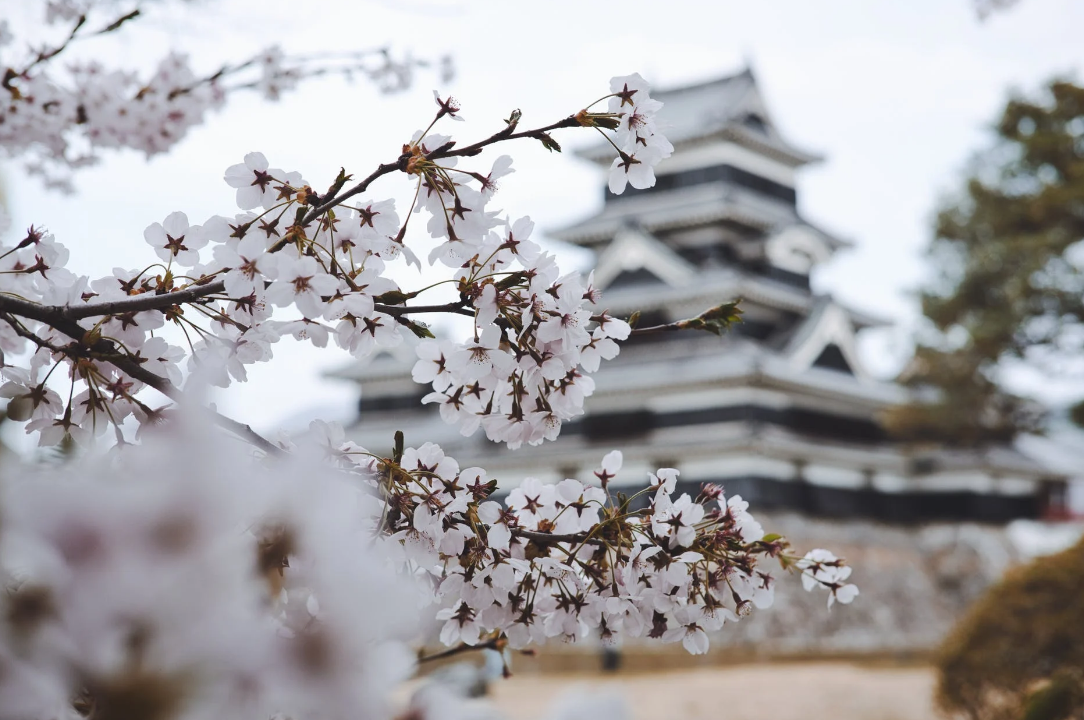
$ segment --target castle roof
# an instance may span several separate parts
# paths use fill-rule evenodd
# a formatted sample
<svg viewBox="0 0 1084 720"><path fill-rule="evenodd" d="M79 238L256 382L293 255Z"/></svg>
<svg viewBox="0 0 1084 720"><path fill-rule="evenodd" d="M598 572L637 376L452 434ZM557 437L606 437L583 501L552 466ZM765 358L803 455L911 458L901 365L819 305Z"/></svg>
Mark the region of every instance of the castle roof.
<svg viewBox="0 0 1084 720"><path fill-rule="evenodd" d="M751 69L747 68L736 74L696 84L653 91L651 96L665 103L658 116L659 127L675 147L694 145L711 139L724 138L750 148L795 167L822 160L819 155L800 149L785 140L771 119ZM615 155L609 144L599 144L578 152L583 158L608 165Z"/></svg>
<svg viewBox="0 0 1084 720"><path fill-rule="evenodd" d="M855 345L858 332L887 322L810 289L810 271L850 243L810 223L798 212L794 170L819 158L786 143L768 113L752 73L746 70L717 80L654 93L665 104L659 119L676 152L658 167L656 187L607 198L596 214L550 235L597 251L594 284L604 290L602 306L617 318L641 311L641 325L657 325L693 317L711 307L740 298L744 320L722 338L687 330L632 337L594 376L595 392L586 402L586 415L566 424L556 441L510 454L479 437L465 438L418 401L428 390L412 382L413 353L410 341L334 374L362 384L359 423L351 432L363 445L379 448L397 428L439 443L462 462L481 464L508 481L527 475L556 480L595 464L603 452L633 440L626 453L627 483L655 468L675 464L691 493L700 482L721 482L762 506L907 521L934 518L1002 520L1041 513L1045 484L1061 478L1008 446L977 452L907 446L888 436L878 419L885 408L908 400L908 390L865 373ZM588 159L608 165L613 150L608 144L579 153Z"/></svg>
<svg viewBox="0 0 1084 720"><path fill-rule="evenodd" d="M713 182L683 188L646 193L611 200L595 215L571 226L551 231L550 235L563 241L587 245L608 241L623 227L633 222L650 231L674 230L723 221L734 222L756 230L769 231L799 223L809 225L798 214L794 207L745 189L723 182ZM849 247L849 243L819 230L834 247Z"/></svg>

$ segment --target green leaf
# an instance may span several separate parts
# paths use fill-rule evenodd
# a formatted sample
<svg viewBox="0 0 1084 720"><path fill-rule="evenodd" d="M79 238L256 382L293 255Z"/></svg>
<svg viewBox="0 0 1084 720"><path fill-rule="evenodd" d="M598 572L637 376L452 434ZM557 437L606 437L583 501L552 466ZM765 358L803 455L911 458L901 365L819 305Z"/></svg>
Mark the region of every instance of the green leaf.
<svg viewBox="0 0 1084 720"><path fill-rule="evenodd" d="M350 174L347 174L342 166L335 180L322 199L328 200L336 196L345 184L354 177Z"/></svg>
<svg viewBox="0 0 1084 720"><path fill-rule="evenodd" d="M514 131L523 115L520 109L513 110L508 118L504 120L508 126L507 129L510 132Z"/></svg>
<svg viewBox="0 0 1084 720"><path fill-rule="evenodd" d="M741 321L742 311L739 307L739 301L732 301L712 308L691 319L678 323L678 327L684 329L703 330L720 336L729 330L734 323Z"/></svg>
<svg viewBox="0 0 1084 720"><path fill-rule="evenodd" d="M537 137L546 149L551 151L561 152L562 148L548 133L540 133Z"/></svg>
<svg viewBox="0 0 1084 720"><path fill-rule="evenodd" d="M628 318L627 322L632 329L636 328L639 322L641 315L640 311L636 310Z"/></svg>
<svg viewBox="0 0 1084 720"><path fill-rule="evenodd" d="M384 293L373 298L375 303L390 305L399 305L414 297L414 294L408 294L396 289Z"/></svg>
<svg viewBox="0 0 1084 720"><path fill-rule="evenodd" d="M405 324L407 328L411 330L417 338L423 338L434 339L435 335L430 331L428 327L423 324L408 320ZM402 322L401 317L399 322Z"/></svg>
<svg viewBox="0 0 1084 720"><path fill-rule="evenodd" d="M761 542L768 543L775 542L783 538L780 534L771 533L773 534L768 534L761 538Z"/></svg>

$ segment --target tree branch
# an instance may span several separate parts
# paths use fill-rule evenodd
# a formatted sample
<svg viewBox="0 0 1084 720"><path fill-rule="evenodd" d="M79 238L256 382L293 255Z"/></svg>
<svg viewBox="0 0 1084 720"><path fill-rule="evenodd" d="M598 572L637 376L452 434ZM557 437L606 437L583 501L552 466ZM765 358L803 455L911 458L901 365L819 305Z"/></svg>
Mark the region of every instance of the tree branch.
<svg viewBox="0 0 1084 720"><path fill-rule="evenodd" d="M52 317L49 311L55 309L0 295L0 310L39 321L70 337L96 359L109 363L129 376L151 387L175 401L182 397L182 392L166 379L147 370L130 358L123 356L113 342L101 338L90 346L86 344L87 331L74 321ZM281 454L281 449L257 433L248 425L227 417L206 407L214 424L229 431L269 454ZM30 339L51 350L67 353L64 348L55 348L42 338L39 343L35 336ZM4 305L26 306L23 311L12 311ZM21 336L28 337L19 330L18 324L5 319Z"/></svg>
<svg viewBox="0 0 1084 720"><path fill-rule="evenodd" d="M630 337L635 336L642 336L677 331L683 329L678 322L664 324L640 328L633 328L630 333Z"/></svg>
<svg viewBox="0 0 1084 720"><path fill-rule="evenodd" d="M438 150L426 156L430 160L448 157L467 156L474 156L478 154L486 147L495 143L513 139L530 138L541 140L543 134L556 129L580 127L581 125L574 115L544 127L520 132L513 132L515 125L510 125L487 138L471 145L456 149Z"/></svg>
<svg viewBox="0 0 1084 720"><path fill-rule="evenodd" d="M77 320L85 318L151 310L161 310L177 305L191 302L225 290L224 281L218 280L162 294L143 294L120 300L71 306L45 306L9 296L0 296L0 310L31 318L52 325L59 320ZM464 148L440 150L430 154L430 159L477 155L485 147L502 141L523 138L537 138L542 134L555 129L580 126L574 115L544 127L516 133L511 131L515 126L511 125L487 138ZM404 152L394 163L382 163L368 176L348 190L323 200L305 215L302 224L307 226L328 211L368 189L371 184L381 177L396 171L405 171L410 154ZM412 313L435 312L449 312L464 314L460 308L436 306L419 306L411 309L397 306L378 306L381 312L396 316ZM269 252L277 252L290 243L284 239L273 246Z"/></svg>
<svg viewBox="0 0 1084 720"><path fill-rule="evenodd" d="M492 638L492 639L473 645L469 645L465 643L461 643L457 646L429 655L419 655L417 661L419 664L454 656L462 653L487 649L498 649L498 645L503 643L503 639L499 638Z"/></svg>
<svg viewBox="0 0 1084 720"><path fill-rule="evenodd" d="M513 131L515 126L510 124L505 128L485 139L468 146L457 149L439 149L426 156L430 160L452 157L477 155L487 146L503 141L524 138L540 139L541 134L557 129L581 126L574 116L570 116L562 120L547 126L517 133ZM371 174L352 188L335 197L325 200L306 215L303 222L307 225L325 212L340 204L347 199L363 192L378 178L396 170L405 171L408 161L411 157L410 153L403 153L395 162L382 164Z"/></svg>
<svg viewBox="0 0 1084 720"><path fill-rule="evenodd" d="M564 534L562 535L527 530L519 528L509 528L513 537L517 537L533 541L537 543L551 544L555 543L564 542L578 544L585 541L589 544L602 544L602 542L596 538L589 538L587 533Z"/></svg>
<svg viewBox="0 0 1084 720"><path fill-rule="evenodd" d="M89 353L174 400L179 399L181 392L167 380L142 368L139 363L124 355L113 342L103 339L88 344L87 331L77 321L82 319L165 309L199 300L225 291L224 280L190 285L184 289L158 294L147 293L123 299L71 306L47 306L0 293L0 312L38 321L71 338ZM575 115L544 127L515 133L516 124L512 121L502 130L469 146L453 150L450 144L429 154L428 159L477 155L487 146L503 141L522 138L543 139L551 130L580 126ZM366 190L380 177L398 171L405 171L412 154L404 151L394 163L382 163L368 176L347 190L323 199L302 218L301 225L308 225L330 210ZM375 304L376 310L397 318L411 314L444 313L474 316L462 301L440 305L420 305L416 306ZM245 425L211 410L214 423L269 453L280 453L279 448ZM582 539L521 531L520 536L539 542L578 542ZM137 17L139 12L132 12L101 32L108 32ZM284 239L271 248L269 252L277 252L289 243ZM208 79L213 80L231 70L224 68ZM69 40L74 37L85 17L73 29Z"/></svg>
<svg viewBox="0 0 1084 720"><path fill-rule="evenodd" d="M690 330L705 331L720 336L731 328L734 323L741 322L742 309L740 307L740 300L735 300L708 309L695 317L643 328L633 328L629 336L640 336L682 330ZM629 320L630 324L634 324L640 313L636 312Z"/></svg>
<svg viewBox="0 0 1084 720"><path fill-rule="evenodd" d="M160 294L145 293L120 300L72 306L52 306L62 317L73 320L99 316L112 315L150 310L161 310L177 305L191 302L225 290L224 280L190 286L183 289Z"/></svg>
<svg viewBox="0 0 1084 720"><path fill-rule="evenodd" d="M472 317L475 315L474 311L466 308L462 302L456 302L440 305L420 305L414 306L377 304L373 307L376 311L396 317L413 314L430 313L444 313L459 314Z"/></svg>
<svg viewBox="0 0 1084 720"><path fill-rule="evenodd" d="M404 153L393 163L382 163L368 176L348 190L331 198L325 198L304 217L303 224L307 225L329 210L339 205L347 199L363 192L376 180L385 175L395 171L401 170L405 171L407 161L410 157L409 153ZM283 243L277 243L275 249Z"/></svg>

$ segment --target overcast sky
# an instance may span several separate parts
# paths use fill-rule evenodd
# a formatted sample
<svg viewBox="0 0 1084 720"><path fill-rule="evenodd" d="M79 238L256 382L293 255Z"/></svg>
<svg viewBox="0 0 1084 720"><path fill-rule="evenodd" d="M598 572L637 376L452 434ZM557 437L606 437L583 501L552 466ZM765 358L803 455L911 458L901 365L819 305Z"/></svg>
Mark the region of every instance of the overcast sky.
<svg viewBox="0 0 1084 720"><path fill-rule="evenodd" d="M815 275L815 288L898 323L894 331L874 333L862 346L873 371L889 375L905 356L917 309L909 294L929 273L921 258L938 198L959 185L969 156L990 141L989 126L1011 90L1032 92L1055 74L1072 78L1084 56L1084 4L1076 0L1023 0L1018 6L980 23L969 0L703 1L550 2L385 0L313 3L227 0L180 6L150 5L142 25L92 51L146 66L168 46L190 53L206 71L275 43L294 53L384 45L421 56L454 55L457 80L439 89L456 94L469 121L450 128L464 140L490 133L513 107L524 110L524 123L541 124L569 114L604 93L610 76L639 71L658 86L671 86L732 73L751 63L776 124L795 145L824 154L825 162L801 171L799 209L812 221L857 244ZM79 176L74 197L46 193L11 163L4 167L16 228L44 223L72 250L71 269L98 276L117 266L144 266L152 251L142 242L142 229L175 210L184 210L192 222L233 211L232 192L221 180L223 169L254 149L264 152L274 166L300 170L316 188L325 187L341 164L358 175L398 155L398 147L431 118L434 75L421 74L413 91L389 99L365 84L332 79L311 83L274 105L241 95L167 155L147 162L136 154L108 155L102 165ZM357 392L349 386L321 379L320 373L350 360L338 350L316 350L283 341L274 362L254 368L251 382L219 397L220 408L264 430L308 414L348 420ZM601 172L570 155L551 155L531 141L509 150L519 171L503 183L497 207L534 218L544 232L587 216L601 205ZM391 181L373 193L402 198L404 183ZM590 142L590 137L567 133L558 139L573 147ZM587 262L583 254L565 252L566 263Z"/></svg>

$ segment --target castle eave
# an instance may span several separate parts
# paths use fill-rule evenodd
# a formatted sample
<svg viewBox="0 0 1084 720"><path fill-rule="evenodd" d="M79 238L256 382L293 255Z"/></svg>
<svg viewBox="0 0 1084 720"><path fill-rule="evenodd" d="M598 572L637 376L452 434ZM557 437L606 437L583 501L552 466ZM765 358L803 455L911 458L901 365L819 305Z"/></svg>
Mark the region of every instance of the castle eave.
<svg viewBox="0 0 1084 720"><path fill-rule="evenodd" d="M823 161L824 157L760 135L735 123L728 123L720 127L704 129L680 135L664 133L677 151L695 151L699 147L721 140L732 142L791 167L796 168ZM576 155L608 169L616 156L612 145L608 143L599 143L575 151Z"/></svg>
<svg viewBox="0 0 1084 720"><path fill-rule="evenodd" d="M634 222L650 232L695 227L721 221L735 222L759 231L766 231L780 225L793 223L798 220L793 208L783 203L757 197L754 193L744 192L720 183L709 183L699 186L636 196L627 200L614 200L607 203L598 214L572 226L549 232L554 237L563 241L587 245L610 240L625 226Z"/></svg>

